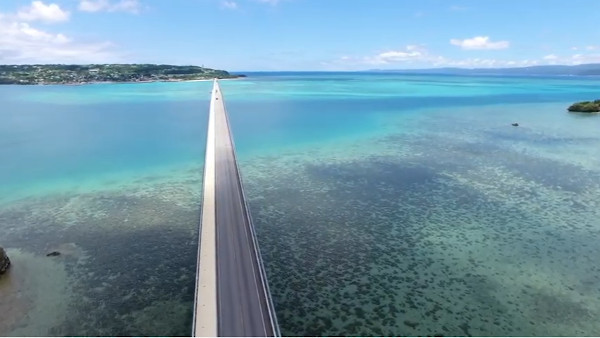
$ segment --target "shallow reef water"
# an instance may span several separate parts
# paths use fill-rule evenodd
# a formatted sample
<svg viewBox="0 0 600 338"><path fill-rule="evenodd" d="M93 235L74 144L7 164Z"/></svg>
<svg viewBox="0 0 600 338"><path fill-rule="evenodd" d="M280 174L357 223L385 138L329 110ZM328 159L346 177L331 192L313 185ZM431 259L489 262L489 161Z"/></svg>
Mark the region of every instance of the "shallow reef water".
<svg viewBox="0 0 600 338"><path fill-rule="evenodd" d="M450 335L454 336L509 335L592 335L600 331L596 318L600 315L600 270L594 262L600 255L600 209L596 196L600 195L600 172L505 147L492 138L475 143L462 139L460 134L425 133L421 136L397 134L318 151L298 152L277 158L259 158L243 164L250 203L271 282L271 287L284 335Z"/></svg>
<svg viewBox="0 0 600 338"><path fill-rule="evenodd" d="M149 177L121 189L77 194L66 193L22 200L0 208L0 223L18 225L6 232L2 239L18 250L9 250L13 264L8 276L13 285L0 285L2 296L1 306L16 316L8 321L3 317L0 334L12 336L102 336L108 335L131 336L142 335L185 336L190 334L191 328L196 262L201 168L194 168L177 174L175 179L167 177L159 181ZM46 257L46 252L59 251L60 256Z"/></svg>

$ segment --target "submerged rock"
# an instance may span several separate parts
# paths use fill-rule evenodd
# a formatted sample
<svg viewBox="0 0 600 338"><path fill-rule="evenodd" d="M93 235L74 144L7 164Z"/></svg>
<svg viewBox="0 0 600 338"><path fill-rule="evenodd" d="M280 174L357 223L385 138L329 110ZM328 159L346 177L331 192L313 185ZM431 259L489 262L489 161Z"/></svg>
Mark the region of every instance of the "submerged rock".
<svg viewBox="0 0 600 338"><path fill-rule="evenodd" d="M10 261L5 251L1 246L0 248L0 274L2 274L6 272L10 266Z"/></svg>

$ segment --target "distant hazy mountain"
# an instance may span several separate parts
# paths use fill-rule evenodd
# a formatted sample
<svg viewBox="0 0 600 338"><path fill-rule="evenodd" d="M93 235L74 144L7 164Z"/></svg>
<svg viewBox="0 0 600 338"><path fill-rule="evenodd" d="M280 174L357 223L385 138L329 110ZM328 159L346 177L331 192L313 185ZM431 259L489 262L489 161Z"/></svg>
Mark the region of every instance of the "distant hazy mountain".
<svg viewBox="0 0 600 338"><path fill-rule="evenodd" d="M413 74L446 74L469 75L564 75L562 76L575 75L581 76L588 75L600 75L600 64L583 64L574 66L558 65L535 66L512 68L475 68L471 69L463 68L444 68L389 70L374 69L368 71L381 72L389 72Z"/></svg>

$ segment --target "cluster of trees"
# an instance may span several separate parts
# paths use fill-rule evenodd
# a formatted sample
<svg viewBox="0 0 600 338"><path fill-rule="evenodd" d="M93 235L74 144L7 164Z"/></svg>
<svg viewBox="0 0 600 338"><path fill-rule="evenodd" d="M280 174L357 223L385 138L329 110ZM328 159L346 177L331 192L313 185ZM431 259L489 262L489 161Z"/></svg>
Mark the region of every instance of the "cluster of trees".
<svg viewBox="0 0 600 338"><path fill-rule="evenodd" d="M223 70L218 70L196 66L181 66L167 65L147 64L143 64L121 65L117 64L115 65L90 65L88 69L97 69L101 72L107 71L109 70L113 72L126 73L144 75L180 75L203 74L207 75L210 74L223 75L225 76L230 74Z"/></svg>

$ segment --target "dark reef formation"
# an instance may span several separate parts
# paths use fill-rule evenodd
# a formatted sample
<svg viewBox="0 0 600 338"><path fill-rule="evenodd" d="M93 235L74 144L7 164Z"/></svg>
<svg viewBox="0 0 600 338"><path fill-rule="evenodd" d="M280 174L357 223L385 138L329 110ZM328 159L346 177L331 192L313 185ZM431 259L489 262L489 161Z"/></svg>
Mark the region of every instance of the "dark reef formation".
<svg viewBox="0 0 600 338"><path fill-rule="evenodd" d="M5 251L1 246L0 249L0 275L5 273L8 269L10 266L10 260L7 255Z"/></svg>

